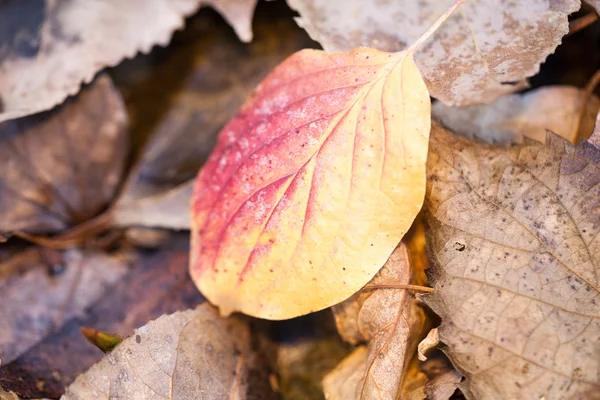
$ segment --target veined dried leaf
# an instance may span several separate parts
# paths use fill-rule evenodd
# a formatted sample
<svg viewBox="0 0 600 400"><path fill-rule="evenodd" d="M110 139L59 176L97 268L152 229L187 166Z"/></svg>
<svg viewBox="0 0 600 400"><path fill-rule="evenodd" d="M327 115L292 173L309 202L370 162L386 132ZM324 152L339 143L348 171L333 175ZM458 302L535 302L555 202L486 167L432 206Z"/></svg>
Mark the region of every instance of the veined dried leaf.
<svg viewBox="0 0 600 400"><path fill-rule="evenodd" d="M600 107L600 101L594 94L589 98L581 123L579 123L584 96L584 91L575 87L565 86L546 86L523 94L507 95L502 97L492 104L471 106L462 108L450 107L438 102L432 105L432 113L435 119L447 127L469 138L480 138L489 143L521 143L524 136L544 143L548 129L574 143L582 139L588 139L593 131L594 123Z"/></svg>
<svg viewBox="0 0 600 400"><path fill-rule="evenodd" d="M428 163L428 207L431 232L430 247L436 266L430 270L436 291L427 301L443 319L439 334L453 363L467 378L463 390L469 398L502 399L600 399L600 151L586 142L576 147L556 135L549 135L545 145L533 142L505 149L479 144L457 137L434 124Z"/></svg>
<svg viewBox="0 0 600 400"><path fill-rule="evenodd" d="M540 65L555 49L569 29L567 17L581 6L579 0L561 0L549 2L545 0L514 1L510 0L469 0L460 8L416 54L416 62L428 86L431 95L449 105L462 105L488 103L503 95L523 88L523 80L537 73ZM354 0L288 0L289 5L302 15L296 21L327 50L345 50L360 46L366 46L388 51L396 51L408 47L454 0L398 0L390 1ZM510 82L520 82L517 86Z"/></svg>
<svg viewBox="0 0 600 400"><path fill-rule="evenodd" d="M271 319L285 319L326 308L352 295L373 277L410 226L422 204L424 171L430 125L430 102L426 89L410 53L385 53L371 49L362 48L345 53L330 53L314 50L303 50L288 58L265 79L239 113L221 132L216 149L198 176L193 201L191 274L204 295L225 314L238 310L251 315Z"/></svg>
<svg viewBox="0 0 600 400"><path fill-rule="evenodd" d="M0 232L23 231L35 233L58 232L93 217L102 210L113 197L120 182L128 151L127 118L121 97L108 76L103 75L78 95L52 111L0 123L0 210Z"/></svg>
<svg viewBox="0 0 600 400"><path fill-rule="evenodd" d="M380 288L361 291L345 301L333 307L334 314L339 333L343 338L351 343L368 342L368 356L365 360L364 372L357 381L351 398L360 399L386 399L395 400L401 394L401 398L406 398L412 388L404 387L410 359L416 354L417 345L421 338L425 323L425 315L415 299L409 295L406 289ZM392 254L384 266L367 286L384 285L388 286L408 284L412 278L407 246L401 243ZM354 365L356 361L348 361L344 363ZM350 358L357 358L357 354L351 354ZM340 367L342 372L345 367Z"/></svg>
<svg viewBox="0 0 600 400"><path fill-rule="evenodd" d="M163 316L136 330L133 336L126 339L101 361L80 376L68 388L62 400L119 398L140 400L161 398L180 399L272 399L275 394L268 389L267 376L259 357L250 347L250 333L247 325L238 318L223 319L219 317L215 309L205 303L195 309Z"/></svg>
<svg viewBox="0 0 600 400"><path fill-rule="evenodd" d="M0 5L0 24L7 35L0 50L0 122L47 110L79 91L81 83L89 83L98 71L107 66L114 66L127 57L131 57L139 51L148 52L155 45L167 45L172 33L183 26L185 17L193 13L202 5L210 5L217 9L232 25L242 40L248 41L252 40L251 19L256 0L132 0L121 2L91 2L74 0L66 2L58 1L39 1L5 2Z"/></svg>

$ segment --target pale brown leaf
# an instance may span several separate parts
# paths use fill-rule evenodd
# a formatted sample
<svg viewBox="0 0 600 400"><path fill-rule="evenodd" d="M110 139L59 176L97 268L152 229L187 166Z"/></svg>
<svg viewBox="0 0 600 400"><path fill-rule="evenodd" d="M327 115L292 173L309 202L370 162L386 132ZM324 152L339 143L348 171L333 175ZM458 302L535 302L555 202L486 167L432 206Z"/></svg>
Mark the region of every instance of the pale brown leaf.
<svg viewBox="0 0 600 400"><path fill-rule="evenodd" d="M211 305L206 303L194 309L163 316L136 330L132 336L126 339L101 361L80 376L67 389L62 399L67 400L83 399L87 400L113 398L136 399L156 399L160 398L179 399L269 399L274 395L268 388L266 373L258 356L250 347L250 332L246 323L238 318L222 319Z"/></svg>
<svg viewBox="0 0 600 400"><path fill-rule="evenodd" d="M329 400L344 399L354 399L356 395L356 389L359 385L365 374L368 362L369 352L367 346L360 345L350 355L345 358L337 365L335 369L328 373L323 380L323 387L325 398Z"/></svg>
<svg viewBox="0 0 600 400"><path fill-rule="evenodd" d="M46 336L52 328L61 326L63 322L83 315L85 310L101 298L109 288L125 275L127 268L125 263L119 258L96 252L72 250L65 252L62 258L64 266L55 266L64 270L54 275L50 273L48 263L44 258L44 250L35 248L23 252L0 264L0 291L1 295L0 320L0 364L4 365L11 362Z"/></svg>
<svg viewBox="0 0 600 400"><path fill-rule="evenodd" d="M220 11L244 41L252 40L251 21L256 0L133 0L117 2L91 2L78 0L72 1L4 2L0 7L0 24L8 35L0 45L0 122L47 110L60 103L69 95L77 93L82 82L89 83L97 72L107 66L114 66L127 57L132 57L138 52L149 52L154 45L167 45L173 32L184 25L184 18L195 12L199 7L209 5Z"/></svg>
<svg viewBox="0 0 600 400"><path fill-rule="evenodd" d="M579 122L584 95L584 91L570 86L546 86L523 94L512 94L503 96L493 103L486 105L477 105L460 108L447 106L439 102L432 105L432 113L435 119L447 127L471 139L478 138L490 143L508 144L513 143L522 143L524 136L544 143L547 129L575 143L581 138L585 139L589 138L593 130L596 117L600 108L600 100L593 94L588 100L581 124Z"/></svg>
<svg viewBox="0 0 600 400"><path fill-rule="evenodd" d="M555 135L548 135L546 146L532 141L507 149L474 143L454 135L434 123L428 163L428 194L426 203L431 231L430 250L436 266L430 270L436 291L427 301L443 319L439 334L453 363L467 378L463 388L468 398L503 399L597 399L600 392L600 151L585 142L577 148Z"/></svg>
<svg viewBox="0 0 600 400"><path fill-rule="evenodd" d="M108 77L103 75L74 98L52 111L0 123L0 210L0 232L23 231L36 233L47 232L58 232L89 219L99 213L113 197L120 182L128 151L127 119L121 97Z"/></svg>
<svg viewBox="0 0 600 400"><path fill-rule="evenodd" d="M439 336L438 329L434 328L429 331L425 339L420 342L418 346L418 359L421 361L426 361L427 359L426 353L433 349L437 347L439 343Z"/></svg>
<svg viewBox="0 0 600 400"><path fill-rule="evenodd" d="M393 252L384 266L364 289L347 300L333 307L337 328L343 339L351 343L368 342L368 354L364 371L353 391L355 399L396 399L402 391L410 359L416 352L416 348L424 328L425 318L423 311L405 289L394 289L393 285L409 284L411 277L411 270L407 248L402 242ZM355 365L357 359L345 363ZM377 288L378 285L393 287ZM359 358L358 354L349 357ZM371 285L374 289L368 289Z"/></svg>
<svg viewBox="0 0 600 400"><path fill-rule="evenodd" d="M578 0L563 0L551 2L544 0L514 1L507 0L466 1L423 47L416 53L416 62L427 83L431 95L449 105L465 105L491 102L503 94L510 93L523 87L522 81L538 72L540 64L553 52L569 29L567 16L578 9L580 5ZM390 51L400 50L413 43L454 0L432 1L397 0L393 1L349 0L288 0L289 5L300 13L298 23L327 50L345 50L360 46L365 46ZM515 86L512 82L522 82Z"/></svg>

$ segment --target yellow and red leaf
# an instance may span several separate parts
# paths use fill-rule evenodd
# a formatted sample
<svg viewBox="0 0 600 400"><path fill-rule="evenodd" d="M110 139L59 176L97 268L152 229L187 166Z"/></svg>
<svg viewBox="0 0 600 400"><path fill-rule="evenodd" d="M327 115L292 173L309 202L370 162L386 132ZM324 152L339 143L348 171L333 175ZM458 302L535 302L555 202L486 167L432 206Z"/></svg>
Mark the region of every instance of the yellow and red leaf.
<svg viewBox="0 0 600 400"><path fill-rule="evenodd" d="M428 93L410 52L388 53L362 47L346 53L329 53L317 50L303 50L288 58L267 77L239 112L221 132L217 146L197 178L192 205L192 238L191 275L203 294L226 314L235 311L270 319L290 318L328 307L349 297L370 280L381 267L411 224L422 205L425 189L425 171L430 125L430 102Z"/></svg>

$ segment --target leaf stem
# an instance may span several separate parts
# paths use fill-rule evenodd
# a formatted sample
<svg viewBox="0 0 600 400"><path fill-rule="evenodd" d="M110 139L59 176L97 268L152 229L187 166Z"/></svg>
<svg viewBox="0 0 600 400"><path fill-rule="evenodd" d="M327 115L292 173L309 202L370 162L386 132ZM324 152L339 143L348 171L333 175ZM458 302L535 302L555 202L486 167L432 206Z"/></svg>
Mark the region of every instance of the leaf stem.
<svg viewBox="0 0 600 400"><path fill-rule="evenodd" d="M433 288L416 285L408 284L369 284L365 286L364 285L363 290L387 289L406 289L430 293L436 291Z"/></svg>
<svg viewBox="0 0 600 400"><path fill-rule="evenodd" d="M427 31L423 34L406 50L410 53L414 52L414 50L430 37L434 32L438 30L442 23L444 23L455 10L459 5L467 0L455 0L453 4L433 23Z"/></svg>

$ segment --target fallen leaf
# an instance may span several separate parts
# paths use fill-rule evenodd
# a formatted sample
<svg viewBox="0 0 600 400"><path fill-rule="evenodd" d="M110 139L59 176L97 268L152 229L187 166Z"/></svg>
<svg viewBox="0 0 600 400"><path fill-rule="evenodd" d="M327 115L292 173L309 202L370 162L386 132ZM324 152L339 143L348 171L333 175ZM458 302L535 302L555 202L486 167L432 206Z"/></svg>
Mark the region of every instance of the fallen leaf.
<svg viewBox="0 0 600 400"><path fill-rule="evenodd" d="M429 97L409 51L393 54L363 48L344 53L331 53L315 50L299 51L279 65L259 86L254 94L220 134L216 148L198 176L192 204L192 248L191 275L203 294L225 314L238 310L250 315L270 319L286 319L326 308L352 295L375 275L411 224L422 205L424 170L430 121Z"/></svg>
<svg viewBox="0 0 600 400"><path fill-rule="evenodd" d="M332 307L339 332L343 339L351 343L368 342L368 356L365 360L364 372L355 386L352 398L359 399L386 399L407 398L410 391L405 386L409 362L416 353L417 347L425 326L425 315L415 299L409 295L406 289L393 289L388 286L409 284L412 275L407 247L402 242L392 254L384 266L366 287L371 286L375 289L361 291L340 304ZM355 365L357 360L345 362L348 365ZM353 353L350 357L357 358L362 357ZM342 377L347 374L342 372Z"/></svg>
<svg viewBox="0 0 600 400"><path fill-rule="evenodd" d="M421 368L428 378L425 384L425 392L428 400L448 400L457 390L461 381L462 377L452 366L449 360L443 354L440 350L436 350L425 362L421 364Z"/></svg>
<svg viewBox="0 0 600 400"><path fill-rule="evenodd" d="M428 332L426 338L421 341L418 346L418 359L421 361L426 361L427 359L426 353L433 349L437 347L439 343L439 336L438 329L434 328Z"/></svg>
<svg viewBox="0 0 600 400"><path fill-rule="evenodd" d="M124 107L120 96L107 76L101 76L93 84L86 88L76 97L54 110L40 114L0 123L0 168L3 172L0 181L0 232L24 231L33 233L58 232L87 220L102 211L113 197L119 184L128 152L127 120Z"/></svg>
<svg viewBox="0 0 600 400"><path fill-rule="evenodd" d="M131 201L126 201L118 204L115 208L113 212L115 223L120 226L142 226L157 227L175 229L189 229L191 217L189 203L192 196L194 181L191 180L170 190Z"/></svg>
<svg viewBox="0 0 600 400"><path fill-rule="evenodd" d="M546 146L532 141L506 149L472 142L453 135L434 123L428 165L428 192L427 203L431 239L428 244L436 267L429 270L435 293L426 296L427 302L443 319L439 335L452 362L467 379L462 388L468 398L509 399L596 399L600 393L600 310L599 292L600 238L600 151L586 142L576 147L556 135L548 135Z"/></svg>
<svg viewBox="0 0 600 400"><path fill-rule="evenodd" d="M134 137L149 137L142 150L140 159L130 175L123 191L114 208L114 219L118 226L144 226L189 229L191 221L189 203L191 195L190 187L183 186L191 182L208 157L215 144L217 134L264 76L283 59L299 49L315 45L291 19L291 11L282 3L262 3L257 9L254 24L256 36L251 44L241 44L230 28L219 20L215 13L201 12L188 21L185 30L174 35L172 46L166 49L158 49L148 56L138 56L135 61L124 63L111 72L123 93L131 118L131 129Z"/></svg>
<svg viewBox="0 0 600 400"><path fill-rule="evenodd" d="M163 314L193 307L204 300L187 274L189 245L188 234L173 234L159 251L130 251L122 250L111 256L103 255L87 274L110 274L114 262L126 262L127 270L94 301L75 314L71 309L81 304L79 297L96 293L100 277L89 283L82 278L77 282L75 304L69 303L60 321L55 316L64 305L64 300L68 299L73 281L67 278L76 273L67 264L62 272L60 266L55 269L54 276L46 279L58 286L51 293L43 285L37 286L35 282L26 286L22 285L24 292L22 297L35 292L41 304L31 302L27 310L37 311L42 307L57 305L33 320L9 298L2 301L2 306L19 312L20 317L32 323L43 323L52 328L52 319L55 323L53 329L47 329L28 350L13 361L0 367L0 387L13 391L26 398L58 398L63 394L66 386L103 356L102 352L89 344L81 334L80 327L85 326L126 336L131 335L134 329ZM21 329L29 330L31 325L13 324L9 318L7 323L16 332L21 332L13 344L20 345L18 341L28 336ZM43 264L26 264L18 270L13 268L12 276L27 268L45 269ZM9 274L5 262L0 270ZM4 286L0 291L4 294L11 292ZM84 262L81 268L89 268ZM11 344L6 344L7 348L12 349ZM19 281L15 277L12 282Z"/></svg>
<svg viewBox="0 0 600 400"><path fill-rule="evenodd" d="M594 94L589 98L581 125L579 123L584 91L574 87L566 86L546 86L523 94L513 94L500 97L496 102L486 105L478 105L461 108L449 107L439 102L432 104L432 114L436 120L452 130L458 132L471 139L478 138L490 143L508 144L513 143L522 143L524 136L544 143L547 129L559 135L574 143L578 142L580 138L588 139L592 133L596 117L600 108L600 101Z"/></svg>
<svg viewBox="0 0 600 400"><path fill-rule="evenodd" d="M101 361L93 366L68 387L62 400L118 398L153 399L161 397L175 399L225 399L262 399L275 398L274 393L269 390L267 375L258 355L250 346L250 332L246 323L237 318L222 319L209 304L205 303L195 309L163 316L136 330L132 336L126 339Z"/></svg>
<svg viewBox="0 0 600 400"><path fill-rule="evenodd" d="M567 17L581 6L579 0L563 0L549 3L545 0L521 1L489 0L485 1L467 1L436 33L415 55L417 64L432 96L449 105L465 105L491 102L500 96L523 88L522 81L538 72L541 63L553 52L569 29ZM412 0L379 2L374 4L369 0L288 0L288 4L299 12L298 23L327 50L345 50L361 46L373 47L381 50L396 51L407 48L454 0L416 2Z"/></svg>
<svg viewBox="0 0 600 400"><path fill-rule="evenodd" d="M0 313L0 363L3 367L28 350L48 334L56 323L60 326L63 322L83 315L85 310L101 298L109 288L125 275L127 269L122 261L97 252L83 252L76 250L71 250L64 253L63 258L64 265L56 266L58 270L54 275L50 273L43 257L43 250L34 248L25 251L0 264L0 291L2 295L2 305Z"/></svg>
<svg viewBox="0 0 600 400"><path fill-rule="evenodd" d="M329 400L344 399L352 399L356 398L356 390L365 374L367 367L369 355L369 349L365 346L358 346L350 355L345 358L337 365L335 369L326 375L323 380L323 387L325 398Z"/></svg>
<svg viewBox="0 0 600 400"><path fill-rule="evenodd" d="M0 122L47 110L79 91L81 83L89 83L97 72L107 66L114 66L125 58L134 56L138 51L147 52L155 45L167 45L173 32L184 25L184 18L195 12L200 6L211 5L224 15L233 26L241 39L248 41L252 40L251 19L256 0L141 0L113 3L89 3L85 1L54 2L30 1L3 3L0 7L0 26L4 27L6 36L0 54Z"/></svg>

